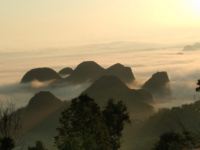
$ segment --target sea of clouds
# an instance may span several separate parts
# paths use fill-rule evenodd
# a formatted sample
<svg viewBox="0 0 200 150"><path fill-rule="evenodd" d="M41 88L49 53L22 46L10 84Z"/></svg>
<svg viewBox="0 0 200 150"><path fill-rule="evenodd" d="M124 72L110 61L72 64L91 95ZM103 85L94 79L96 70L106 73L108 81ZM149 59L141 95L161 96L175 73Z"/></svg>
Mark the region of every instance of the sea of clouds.
<svg viewBox="0 0 200 150"><path fill-rule="evenodd" d="M50 67L58 71L65 67L70 67L75 68L80 62L91 60L95 61L106 68L116 63L120 63L131 67L137 81L137 85L141 85L150 78L153 73L160 71L167 71L171 82L172 98L157 102L155 104L158 108L167 107L178 106L185 103L190 103L198 99L198 95L195 91L197 79L200 79L200 59L199 61L200 51L183 52L181 48L150 48L143 47L137 48L131 48L131 45L121 46L99 46L83 47L67 49L55 49L37 50L26 52L2 52L0 56L0 102L3 103L10 101L14 103L19 107L26 105L33 95L43 89L42 87L48 85L48 83L33 82L32 84L35 88L31 90L30 85L20 85L19 83L25 72L33 68L40 67ZM92 83L86 83L79 85L70 85L54 88L45 88L63 100L68 100L77 96ZM137 87L131 86L134 88L139 88Z"/></svg>

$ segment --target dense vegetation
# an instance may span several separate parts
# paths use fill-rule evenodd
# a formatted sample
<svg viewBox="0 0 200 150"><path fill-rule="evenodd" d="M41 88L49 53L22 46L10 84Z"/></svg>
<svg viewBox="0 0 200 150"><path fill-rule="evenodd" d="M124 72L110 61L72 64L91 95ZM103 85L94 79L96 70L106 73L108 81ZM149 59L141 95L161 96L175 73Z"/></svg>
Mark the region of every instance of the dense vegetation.
<svg viewBox="0 0 200 150"><path fill-rule="evenodd" d="M96 104L94 100L89 97L85 95L81 96L72 100L71 106L66 110L62 114L60 121L60 126L58 129L58 136L56 136L55 141L58 149L63 150L67 150L65 149L72 150L116 150L120 148L120 139L122 135L122 131L124 127L124 123L129 121L129 116L125 105L122 102L114 103L111 99L105 109L101 111L100 107Z"/></svg>
<svg viewBox="0 0 200 150"><path fill-rule="evenodd" d="M181 150L185 149L188 150L192 150L199 147L199 133L195 133L190 131L191 132L187 131L187 130L184 124L182 123L181 118L177 118L177 122L178 122L180 129L181 127L181 132L176 132L174 131L168 132L161 134L159 141L154 145L156 146L152 149L155 150ZM197 85L198 86L196 89L197 92L200 92L200 80L198 80ZM191 106L193 107L192 109L196 111L196 110L195 106ZM188 110L188 108L186 105L185 108L186 106ZM193 130L192 128L191 130ZM197 131L199 131L198 129Z"/></svg>
<svg viewBox="0 0 200 150"><path fill-rule="evenodd" d="M47 150L44 146L42 142L40 141L36 141L36 142L35 146L31 147L28 147L28 150Z"/></svg>
<svg viewBox="0 0 200 150"><path fill-rule="evenodd" d="M121 101L109 100L104 108L100 107L95 101L95 100L86 95L81 95L71 101L70 105L61 113L59 120L59 125L57 129L57 135L54 140L55 142L55 146L60 150L119 150L121 147L121 139L125 124L130 122L130 117L126 105ZM143 135L158 135L159 139L155 142L153 147L149 147L149 149L156 150L192 150L199 147L200 139L199 125L200 123L200 110L199 112L200 103L199 101L193 104L185 105L179 107L175 107L171 109L165 109L160 111L144 122L145 125L141 128L145 134ZM17 143L18 131L20 131L21 123L20 118L11 104L9 107L0 109L0 150L11 150L15 148ZM48 150L41 141L37 141L34 146L29 146L27 150ZM200 93L200 79L197 83L196 91ZM195 124L190 123L195 120ZM171 128L169 131L169 123Z"/></svg>
<svg viewBox="0 0 200 150"><path fill-rule="evenodd" d="M14 148L15 146L15 139L17 135L17 132L20 127L20 119L14 112L14 108L11 104L5 108L2 107L0 110L0 150L10 150Z"/></svg>
<svg viewBox="0 0 200 150"><path fill-rule="evenodd" d="M104 110L101 110L100 106L91 98L86 95L82 95L77 98L73 99L69 108L62 112L60 119L60 125L57 129L59 134L55 138L55 144L59 150L118 150L120 147L120 140L122 136L122 132L124 128L125 123L130 123L129 116L126 106L120 101L115 103L113 100L108 101L108 103ZM2 111L0 118L1 122L0 127L0 150L12 150L15 146L15 140L14 133L20 128L19 123L20 121L16 115L15 111L12 109L1 109ZM37 141L35 146L30 147L29 145L28 150L46 150L46 149L41 141Z"/></svg>

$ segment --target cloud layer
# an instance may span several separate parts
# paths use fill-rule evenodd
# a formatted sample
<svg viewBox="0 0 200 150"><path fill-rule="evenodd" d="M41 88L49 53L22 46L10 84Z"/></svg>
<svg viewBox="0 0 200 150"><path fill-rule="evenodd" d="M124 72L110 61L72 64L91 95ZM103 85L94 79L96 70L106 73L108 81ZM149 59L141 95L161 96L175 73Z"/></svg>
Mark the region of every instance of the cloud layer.
<svg viewBox="0 0 200 150"><path fill-rule="evenodd" d="M182 53L181 49L178 48L154 49L137 50L137 48L131 48L130 45L124 46L120 45L117 50L109 51L112 47L100 46L92 51L87 53L83 50L89 48L83 47L75 50L74 52L65 50L59 50L56 52L52 50L41 52L36 51L31 54L23 53L17 53L16 55L8 54L1 55L2 59L0 59L1 65L0 84L1 82L0 91L0 97L1 102L9 100L14 101L18 106L22 106L26 104L29 99L38 91L41 90L41 86L44 86L48 83L42 84L44 83L34 82L33 85L39 87L39 89L32 90L26 85L19 85L18 83L25 72L32 68L39 67L51 67L58 71L59 70L65 67L74 67L83 61L89 60L93 60L106 68L113 64L118 62L131 67L136 77L138 84L141 85L154 73L158 71L167 71L169 75L171 82L171 86L173 94L172 99L158 104L156 105L159 107L178 105L189 102L195 100L196 93L195 92L196 82L200 77L200 67L199 58L200 52L197 51L193 52L186 52ZM53 92L54 94L62 99L71 99L79 94L90 85L90 83L86 83L82 85L70 85L52 89L46 89ZM7 65L4 63L7 62Z"/></svg>

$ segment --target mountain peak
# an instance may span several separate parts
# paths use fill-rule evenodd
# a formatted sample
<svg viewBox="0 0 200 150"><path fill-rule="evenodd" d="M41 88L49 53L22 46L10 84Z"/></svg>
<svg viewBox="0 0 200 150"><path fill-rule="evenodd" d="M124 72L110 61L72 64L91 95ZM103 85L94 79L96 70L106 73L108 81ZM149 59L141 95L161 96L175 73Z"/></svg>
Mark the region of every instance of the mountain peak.
<svg viewBox="0 0 200 150"><path fill-rule="evenodd" d="M62 79L61 78L57 72L50 68L46 67L42 68L38 68L32 69L26 73L23 77L21 81L21 83L27 83L35 80L42 81L46 81L58 79Z"/></svg>
<svg viewBox="0 0 200 150"><path fill-rule="evenodd" d="M62 69L59 71L59 74L63 76L68 75L70 75L73 71L73 69L69 67L66 67Z"/></svg>
<svg viewBox="0 0 200 150"><path fill-rule="evenodd" d="M72 82L85 82L89 80L90 82L90 80L94 81L95 80L103 74L104 70L104 68L100 66L100 65L93 61L86 61L81 63L75 68L75 69L70 76L66 78L67 81Z"/></svg>
<svg viewBox="0 0 200 150"><path fill-rule="evenodd" d="M106 74L108 74L116 76L122 80L123 82L128 83L126 82L131 82L135 80L135 78L133 74L132 69L129 67L127 67L119 63L118 63L116 64L115 64L111 66L106 70Z"/></svg>
<svg viewBox="0 0 200 150"><path fill-rule="evenodd" d="M30 101L29 102L28 107L35 107L44 106L59 105L61 102L61 100L60 100L56 97L50 92L46 91L42 91L40 92L34 95L36 96L32 97Z"/></svg>
<svg viewBox="0 0 200 150"><path fill-rule="evenodd" d="M146 89L146 90L159 95L161 94L161 95L165 93L169 94L169 92L168 83L170 82L167 72L163 71L164 72L158 72L152 75L152 76L149 80L144 83L143 88Z"/></svg>

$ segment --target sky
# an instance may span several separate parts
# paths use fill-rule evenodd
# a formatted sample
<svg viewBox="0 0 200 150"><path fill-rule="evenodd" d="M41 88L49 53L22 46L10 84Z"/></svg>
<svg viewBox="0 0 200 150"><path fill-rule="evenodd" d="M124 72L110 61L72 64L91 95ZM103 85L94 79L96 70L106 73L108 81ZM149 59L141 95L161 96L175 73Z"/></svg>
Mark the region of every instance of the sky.
<svg viewBox="0 0 200 150"><path fill-rule="evenodd" d="M117 41L137 41L159 43L170 43L195 42L199 40L200 30L200 0L0 0L0 51L11 49L15 50L24 49L53 48L75 45L79 45L93 43L99 43Z"/></svg>

